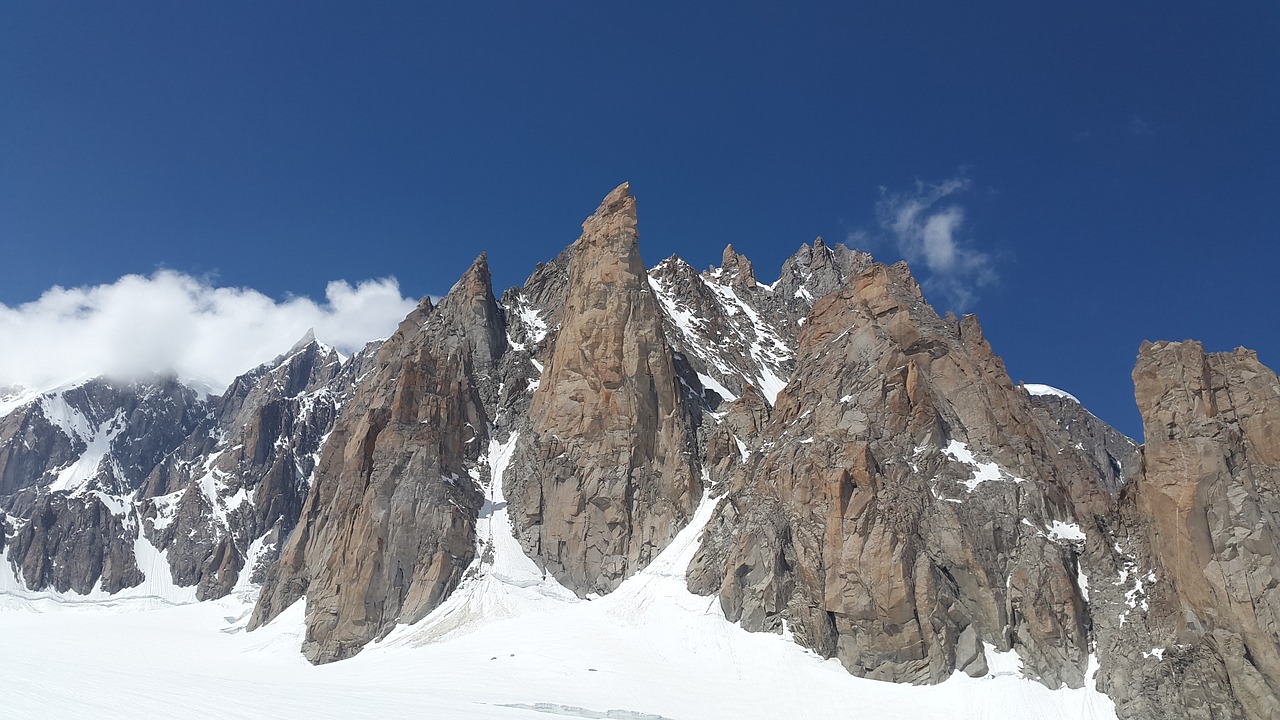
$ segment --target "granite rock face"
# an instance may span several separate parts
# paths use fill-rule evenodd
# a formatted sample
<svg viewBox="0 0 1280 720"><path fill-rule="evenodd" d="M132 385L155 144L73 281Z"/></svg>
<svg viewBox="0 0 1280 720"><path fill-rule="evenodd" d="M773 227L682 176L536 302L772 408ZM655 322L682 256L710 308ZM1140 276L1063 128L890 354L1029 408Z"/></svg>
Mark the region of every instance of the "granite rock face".
<svg viewBox="0 0 1280 720"><path fill-rule="evenodd" d="M261 579L267 565L277 557L282 539L294 529L323 443L369 357L368 349L344 364L335 350L318 343L310 332L282 356L236 379L224 394L214 400L213 419L206 431L195 433L151 473L138 495L144 502L141 509L147 536L157 548L166 552L174 582L180 586L198 586L200 599L219 597L231 591L244 571Z"/></svg>
<svg viewBox="0 0 1280 720"><path fill-rule="evenodd" d="M14 531L6 554L17 574L29 589L87 593L99 586L109 593L136 585L144 579L135 559L135 541L138 536L138 510L131 500L150 472L208 419L208 403L193 390L168 377L128 383L98 378L36 396L0 420L0 486L7 493L0 497L0 507L10 516Z"/></svg>
<svg viewBox="0 0 1280 720"><path fill-rule="evenodd" d="M1199 673L1182 673L1180 687L1168 688L1179 706L1199 709L1192 717L1280 718L1280 435L1280 380L1250 351L1241 349L1228 353L1205 353L1199 342L1143 344L1133 375L1137 400L1144 419L1143 469L1134 492L1137 514L1148 541L1155 574L1166 583L1169 607L1163 622L1170 659L1180 665L1208 666Z"/></svg>
<svg viewBox="0 0 1280 720"><path fill-rule="evenodd" d="M131 493L144 483L148 474L207 419L208 405L192 390L171 377L127 383L98 378L39 396L0 419L0 506L10 512L23 514L43 486L59 490L84 490L119 495Z"/></svg>
<svg viewBox="0 0 1280 720"><path fill-rule="evenodd" d="M19 575L28 588L87 594L97 587L110 593L138 584L144 579L137 565L134 550L136 532L129 515L118 512L96 495L71 496L65 493L40 494L28 516L8 544L8 556L16 562Z"/></svg>
<svg viewBox="0 0 1280 720"><path fill-rule="evenodd" d="M251 626L265 623L305 594L307 606L307 632L302 651L314 663L347 658L400 622L416 622L443 600L459 581L475 553L474 523L483 500L477 485L479 453L488 443L488 424L482 397L483 373L490 371L503 350L504 337L485 259L482 255L437 308L426 298L381 347L373 366L341 413L325 446L297 528L266 581Z"/></svg>
<svg viewBox="0 0 1280 720"><path fill-rule="evenodd" d="M660 312L639 254L635 202L626 183L610 193L583 226L582 237L573 245L560 329L530 405L528 430L520 434L511 466L504 479L514 530L529 554L568 587L581 595L607 592L650 561L687 522L702 494L691 421L682 405L679 381L663 331Z"/></svg>
<svg viewBox="0 0 1280 720"><path fill-rule="evenodd" d="M846 278L871 264L871 256L838 245L832 250L819 237L812 246L804 245L784 263L781 277L770 286L757 281L750 261L728 245L723 253L723 265L699 273L675 255L661 262L650 273L650 285L661 304L669 343L688 363L699 379L692 384L715 393L719 400L734 400L748 384L758 389L770 404L794 371L794 350L798 335L816 299L840 287Z"/></svg>
<svg viewBox="0 0 1280 720"><path fill-rule="evenodd" d="M905 266L873 266L849 279L841 289L818 300L800 333L795 372L757 436L745 441L748 455L712 520L688 576L692 591L718 593L727 616L751 630L781 631L784 622L800 642L839 660L854 674L902 682L940 682L958 669L978 676L986 672L984 644L999 650L1017 649L1029 672L1051 686L1082 686L1089 656L1086 603L1077 582L1083 532L1077 507L1105 502L1105 494L1088 480L1084 458L1053 446L981 334L975 317L940 319L926 304Z"/></svg>

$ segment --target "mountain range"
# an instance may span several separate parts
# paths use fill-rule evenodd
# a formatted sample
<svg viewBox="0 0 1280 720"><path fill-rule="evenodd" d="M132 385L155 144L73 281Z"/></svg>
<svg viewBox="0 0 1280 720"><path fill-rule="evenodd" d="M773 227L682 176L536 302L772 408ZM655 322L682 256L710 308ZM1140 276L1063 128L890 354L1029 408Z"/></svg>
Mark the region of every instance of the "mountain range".
<svg viewBox="0 0 1280 720"><path fill-rule="evenodd" d="M720 265L700 272L674 255L649 269L640 257L636 201L625 183L607 195L571 246L535 269L524 284L496 296L483 253L438 303L425 297L390 336L346 357L309 335L214 395L171 377L79 380L56 388L0 390L0 574L11 573L10 592L101 596L158 592L187 603L252 591L251 634L293 608L305 607L300 652L315 665L343 661L408 625L448 637L472 614L502 613L491 586L498 581L573 602L603 600L668 560L677 538L696 532L682 565L666 569L745 631L776 634L859 677L917 686L998 675L1012 652L1027 683L1105 693L1117 718L1280 718L1280 383L1248 349L1213 354L1194 341L1143 343L1132 375L1145 434L1139 445L1051 386L1014 383L974 315L937 314L909 269L819 238L791 255L772 284L760 283L750 261L727 246Z"/></svg>

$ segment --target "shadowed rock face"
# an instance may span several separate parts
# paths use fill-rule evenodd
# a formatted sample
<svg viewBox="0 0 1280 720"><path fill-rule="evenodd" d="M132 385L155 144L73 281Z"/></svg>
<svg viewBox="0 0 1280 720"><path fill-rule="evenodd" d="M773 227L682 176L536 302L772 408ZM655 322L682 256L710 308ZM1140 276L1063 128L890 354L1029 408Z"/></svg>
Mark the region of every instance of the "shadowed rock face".
<svg viewBox="0 0 1280 720"><path fill-rule="evenodd" d="M701 495L690 423L681 406L678 381L662 327L662 319L638 251L635 202L626 183L610 193L583 226L582 237L573 245L559 334L529 408L530 431L521 434L505 483L514 529L528 552L560 581L580 594L604 593L647 564L688 521Z"/></svg>
<svg viewBox="0 0 1280 720"><path fill-rule="evenodd" d="M1218 657L1243 717L1280 718L1280 551L1280 380L1249 350L1206 354L1199 342L1143 344L1134 374L1136 397L1145 421L1144 467L1135 492L1138 515L1144 522L1157 572L1167 578L1180 613L1169 613L1173 642ZM1226 704L1208 688L1188 698L1194 705Z"/></svg>
<svg viewBox="0 0 1280 720"><path fill-rule="evenodd" d="M16 520L9 555L15 570L29 589L88 593L97 585L109 593L138 584L143 578L134 557L138 526L136 512L127 498L143 485L148 474L208 419L208 403L173 378L158 377L148 381L116 382L100 377L69 388L48 392L0 419L0 494L0 508Z"/></svg>
<svg viewBox="0 0 1280 720"><path fill-rule="evenodd" d="M454 588L474 555L474 525L482 499L473 477L481 448L487 446L487 426L476 367L490 368L502 351L501 317L490 288L488 267L482 255L437 308L426 299L382 346L373 369L344 408L325 447L298 526L263 589L251 624L257 627L306 594L307 632L302 651L314 663L347 658L400 622L415 622L432 609Z"/></svg>
<svg viewBox="0 0 1280 720"><path fill-rule="evenodd" d="M143 523L149 540L166 553L174 581L182 586L196 585L201 600L226 595L246 571L261 581L265 563L274 560L282 540L296 523L321 446L370 351L359 354L344 364L335 350L319 344L310 331L284 355L237 378L214 404L213 427L195 434L154 470L141 490ZM266 547L256 558L246 557L252 543L262 537ZM167 513L163 496L181 492Z"/></svg>
<svg viewBox="0 0 1280 720"><path fill-rule="evenodd" d="M207 419L207 404L174 378L158 377L148 381L117 382L101 377L67 389L47 393L0 419L0 508L24 515L39 488L51 483L74 462L83 459L90 443L99 446L93 457L98 464L77 469L78 486L118 495L129 494L142 485L149 473Z"/></svg>
<svg viewBox="0 0 1280 720"><path fill-rule="evenodd" d="M85 594L99 586L106 592L115 592L143 581L134 556L134 540L136 533L127 515L115 513L94 494L72 497L59 493L39 496L29 516L10 542L9 554L18 564L17 569L27 587Z"/></svg>
<svg viewBox="0 0 1280 720"><path fill-rule="evenodd" d="M1062 444L1069 444L1086 453L1109 492L1116 494L1135 477L1140 468L1141 455L1137 444L1089 412L1074 399L1050 394L1030 396L1031 405L1046 414L1065 435Z"/></svg>

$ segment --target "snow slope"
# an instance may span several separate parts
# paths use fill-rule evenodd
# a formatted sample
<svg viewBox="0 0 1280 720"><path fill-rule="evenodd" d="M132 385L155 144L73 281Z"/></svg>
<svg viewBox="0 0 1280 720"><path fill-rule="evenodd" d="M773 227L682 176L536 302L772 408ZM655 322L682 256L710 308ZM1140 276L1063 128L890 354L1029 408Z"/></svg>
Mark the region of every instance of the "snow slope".
<svg viewBox="0 0 1280 720"><path fill-rule="evenodd" d="M0 714L17 718L132 718L160 714L190 718L452 718L545 720L555 717L643 720L845 718L854 708L860 720L919 718L1115 718L1113 704L1094 690L1049 689L1021 677L1015 653L994 653L988 661L1002 672L977 680L958 674L941 685L924 687L885 683L852 677L835 660L824 660L778 635L748 633L725 620L716 599L689 594L682 577L716 501L705 497L693 521L649 567L604 598L582 601L541 573L512 537L499 482L516 438L491 445L488 459L494 480L478 527L482 556L450 600L418 625L400 628L353 659L320 667L309 666L298 652L303 632L303 602L296 603L272 623L250 634L244 631L256 590L243 587L223 600L183 605L133 605L109 600L68 603L52 597L8 597L0 606L0 634L9 655L23 658L0 673ZM0 595L15 590L0 582Z"/></svg>
<svg viewBox="0 0 1280 720"><path fill-rule="evenodd" d="M1071 394L1049 385L1039 384L1023 383L1023 387L1028 394L1035 396L1054 396L1064 398L1080 404L1079 400Z"/></svg>

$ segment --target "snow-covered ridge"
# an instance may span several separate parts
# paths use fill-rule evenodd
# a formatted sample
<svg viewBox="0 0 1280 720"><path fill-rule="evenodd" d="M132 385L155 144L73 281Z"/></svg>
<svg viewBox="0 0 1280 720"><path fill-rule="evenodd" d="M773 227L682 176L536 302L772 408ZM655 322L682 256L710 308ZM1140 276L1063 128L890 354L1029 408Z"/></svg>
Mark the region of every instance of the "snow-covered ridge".
<svg viewBox="0 0 1280 720"><path fill-rule="evenodd" d="M1073 395L1062 390L1049 385L1039 384L1023 383L1023 387L1029 395L1036 396L1054 396L1067 399L1080 404L1080 401Z"/></svg>

